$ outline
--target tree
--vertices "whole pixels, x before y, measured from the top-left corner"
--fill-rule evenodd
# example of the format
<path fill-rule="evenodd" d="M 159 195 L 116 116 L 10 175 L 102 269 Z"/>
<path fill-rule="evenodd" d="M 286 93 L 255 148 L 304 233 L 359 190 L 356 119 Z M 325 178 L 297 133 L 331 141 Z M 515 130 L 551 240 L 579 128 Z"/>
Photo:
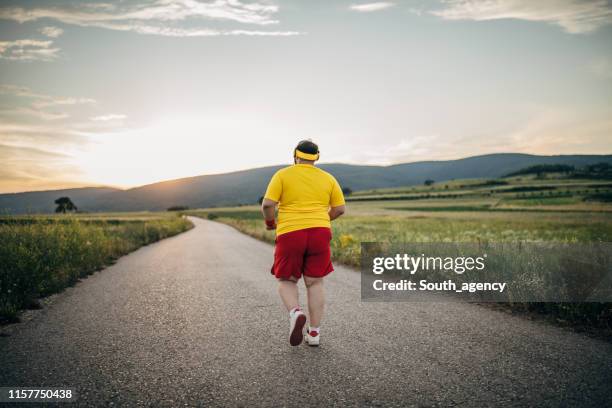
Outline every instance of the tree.
<path fill-rule="evenodd" d="M 591 164 L 593 165 L 588 165 L 585 167 L 586 171 L 590 173 L 594 173 L 611 172 L 612 170 L 612 165 L 608 163 L 604 162 L 599 162 L 601 163 Z"/>
<path fill-rule="evenodd" d="M 424 185 L 426 186 L 430 186 L 434 184 L 434 180 L 428 179 L 424 181 Z"/>
<path fill-rule="evenodd" d="M 61 197 L 55 200 L 55 204 L 57 204 L 57 207 L 55 211 L 57 213 L 64 213 L 64 214 L 68 211 L 76 211 L 78 210 L 77 206 L 73 203 L 69 197 Z"/>
<path fill-rule="evenodd" d="M 344 187 L 343 186 L 342 191 L 345 196 L 350 196 L 352 194 L 353 190 L 349 187 Z"/>
<path fill-rule="evenodd" d="M 530 166 L 508 174 L 502 177 L 511 177 L 521 175 L 525 175 L 534 174 L 539 177 L 543 177 L 545 173 L 569 173 L 574 171 L 575 167 L 570 165 L 560 164 L 543 164 L 541 165 L 536 165 Z"/>
<path fill-rule="evenodd" d="M 189 206 L 182 206 L 178 205 L 176 206 L 172 206 L 168 208 L 167 207 L 167 211 L 184 211 L 189 209 Z"/>

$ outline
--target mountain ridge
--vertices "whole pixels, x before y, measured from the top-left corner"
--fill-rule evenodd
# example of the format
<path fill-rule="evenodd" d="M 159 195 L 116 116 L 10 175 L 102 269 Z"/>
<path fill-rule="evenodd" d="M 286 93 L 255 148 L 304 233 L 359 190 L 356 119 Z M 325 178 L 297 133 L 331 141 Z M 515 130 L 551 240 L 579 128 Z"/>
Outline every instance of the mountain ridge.
<path fill-rule="evenodd" d="M 0 212 L 17 214 L 54 212 L 54 199 L 67 194 L 82 211 L 115 211 L 164 210 L 169 207 L 179 205 L 194 208 L 229 205 L 252 204 L 262 195 L 271 176 L 286 164 L 261 167 L 224 173 L 194 176 L 152 183 L 123 190 L 110 187 L 89 187 L 17 193 L 0 194 Z M 325 163 L 317 166 L 334 175 L 343 187 L 350 187 L 353 191 L 421 184 L 428 178 L 438 181 L 469 178 L 496 178 L 532 165 L 541 164 L 564 164 L 580 166 L 602 162 L 612 163 L 612 155 L 563 155 L 543 156 L 519 153 L 496 153 L 451 160 L 434 160 L 394 164 L 385 166 L 336 163 Z"/>

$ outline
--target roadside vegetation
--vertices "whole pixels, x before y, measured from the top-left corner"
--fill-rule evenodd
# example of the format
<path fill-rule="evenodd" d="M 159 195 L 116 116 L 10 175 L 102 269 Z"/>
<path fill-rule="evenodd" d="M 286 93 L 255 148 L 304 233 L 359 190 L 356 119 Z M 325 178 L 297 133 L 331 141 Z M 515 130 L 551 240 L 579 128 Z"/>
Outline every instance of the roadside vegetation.
<path fill-rule="evenodd" d="M 425 185 L 352 193 L 347 201 L 347 215 L 332 223 L 333 237 L 331 245 L 335 261 L 351 266 L 359 267 L 361 242 L 572 242 L 578 243 L 597 242 L 612 242 L 612 204 L 605 199 L 612 193 L 612 183 L 607 181 L 567 179 L 565 173 L 544 174 L 526 174 L 495 180 L 456 180 Z M 577 329 L 604 331 L 609 336 L 612 332 L 612 303 L 516 303 L 503 306 L 506 310 L 541 314 L 560 324 L 572 326 Z M 184 213 L 226 223 L 251 236 L 272 243 L 274 242 L 274 232 L 266 231 L 257 205 L 240 207 L 191 210 Z"/>
<path fill-rule="evenodd" d="M 39 298 L 62 291 L 66 287 L 74 284 L 80 279 L 110 264 L 118 258 L 142 246 L 190 229 L 193 225 L 184 218 L 172 213 L 119 213 L 115 214 L 87 214 L 44 216 L 0 216 L 0 303 L 0 323 L 17 322 L 19 310 L 27 308 L 40 308 Z"/>

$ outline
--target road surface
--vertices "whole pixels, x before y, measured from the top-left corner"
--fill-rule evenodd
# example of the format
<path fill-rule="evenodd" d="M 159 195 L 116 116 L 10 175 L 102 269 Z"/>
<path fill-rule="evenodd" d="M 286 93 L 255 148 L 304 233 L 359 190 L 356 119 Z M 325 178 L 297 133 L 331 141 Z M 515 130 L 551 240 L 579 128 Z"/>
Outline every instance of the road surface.
<path fill-rule="evenodd" d="M 361 303 L 360 298 L 360 275 L 341 266 L 327 279 L 328 311 L 322 330 L 322 347 L 288 346 L 288 318 L 277 297 L 275 283 L 269 272 L 273 248 L 224 225 L 194 218 L 196 229 L 143 248 L 62 293 L 29 321 L 1 329 L 10 336 L 0 338 L 0 386 L 76 387 L 80 406 L 327 406 L 612 406 L 612 345 L 545 324 L 519 318 L 472 304 L 446 303 Z"/>

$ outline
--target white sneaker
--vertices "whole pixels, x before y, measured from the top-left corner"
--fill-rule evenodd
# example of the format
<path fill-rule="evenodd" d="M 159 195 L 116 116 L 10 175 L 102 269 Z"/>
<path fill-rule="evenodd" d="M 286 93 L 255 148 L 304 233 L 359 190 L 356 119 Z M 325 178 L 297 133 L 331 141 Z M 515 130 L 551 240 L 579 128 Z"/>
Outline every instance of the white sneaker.
<path fill-rule="evenodd" d="M 291 315 L 290 320 L 290 336 L 289 341 L 292 346 L 297 346 L 302 343 L 303 337 L 303 328 L 306 322 L 306 316 L 301 310 L 297 310 Z"/>
<path fill-rule="evenodd" d="M 313 336 L 312 336 L 310 332 L 307 330 L 306 334 L 304 336 L 304 341 L 310 346 L 319 346 L 320 342 L 320 333 L 316 332 L 315 334 L 317 335 Z"/>

